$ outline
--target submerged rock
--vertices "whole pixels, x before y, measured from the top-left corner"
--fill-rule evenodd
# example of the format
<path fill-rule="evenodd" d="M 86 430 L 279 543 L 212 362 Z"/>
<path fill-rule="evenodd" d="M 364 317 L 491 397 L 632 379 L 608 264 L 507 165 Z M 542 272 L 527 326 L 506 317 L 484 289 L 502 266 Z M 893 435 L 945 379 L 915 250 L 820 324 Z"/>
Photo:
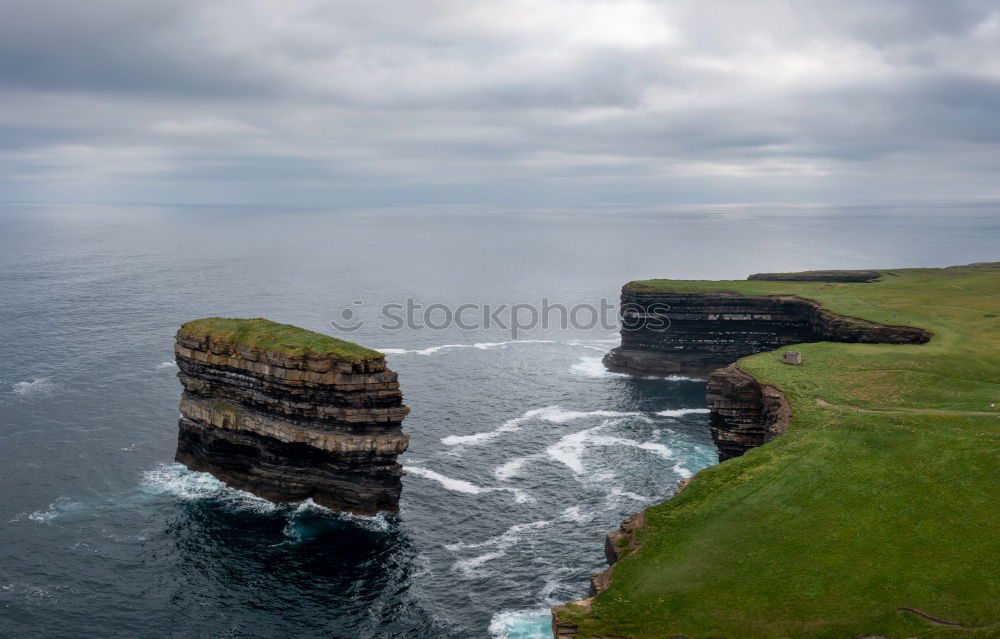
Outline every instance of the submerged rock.
<path fill-rule="evenodd" d="M 176 336 L 175 351 L 182 391 L 176 459 L 193 470 L 208 472 L 232 487 L 242 489 L 274 502 L 298 501 L 310 498 L 324 507 L 359 514 L 398 510 L 403 471 L 396 457 L 407 449 L 409 436 L 401 431 L 401 423 L 409 410 L 403 403 L 396 373 L 388 369 L 381 353 L 307 330 L 262 319 L 205 318 L 184 324 Z"/>

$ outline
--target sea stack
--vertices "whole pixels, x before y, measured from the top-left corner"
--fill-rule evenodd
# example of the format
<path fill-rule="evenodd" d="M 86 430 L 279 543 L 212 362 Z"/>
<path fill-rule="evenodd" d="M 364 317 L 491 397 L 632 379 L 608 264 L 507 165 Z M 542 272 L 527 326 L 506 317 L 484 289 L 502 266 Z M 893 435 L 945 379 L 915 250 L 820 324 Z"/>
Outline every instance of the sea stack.
<path fill-rule="evenodd" d="M 398 512 L 403 470 L 396 457 L 407 449 L 409 437 L 400 427 L 409 410 L 403 403 L 396 373 L 387 368 L 383 354 L 333 337 L 263 319 L 206 318 L 185 323 L 176 335 L 175 351 L 182 391 L 176 459 L 192 470 L 208 472 L 228 485 L 276 502 L 299 501 L 309 498 L 328 508 L 367 515 L 381 511 Z"/>

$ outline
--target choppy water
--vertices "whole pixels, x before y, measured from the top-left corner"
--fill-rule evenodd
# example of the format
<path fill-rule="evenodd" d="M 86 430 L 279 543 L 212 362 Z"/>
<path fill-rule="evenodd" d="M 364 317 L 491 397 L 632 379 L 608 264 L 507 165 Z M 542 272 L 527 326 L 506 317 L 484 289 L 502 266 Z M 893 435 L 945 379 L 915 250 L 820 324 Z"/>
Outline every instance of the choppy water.
<path fill-rule="evenodd" d="M 604 372 L 599 357 L 617 342 L 612 330 L 530 330 L 516 342 L 502 331 L 379 330 L 378 305 L 413 298 L 423 303 L 538 303 L 542 297 L 568 305 L 615 299 L 624 280 L 647 277 L 725 278 L 763 270 L 942 265 L 997 259 L 998 209 L 992 205 L 909 208 L 712 208 L 699 210 L 381 211 L 279 211 L 181 208 L 7 207 L 0 212 L 0 355 L 0 636 L 533 638 L 548 636 L 547 606 L 585 595 L 587 575 L 604 567 L 602 536 L 625 516 L 670 494 L 678 480 L 713 462 L 702 383 L 683 379 L 634 379 Z M 386 350 L 413 411 L 404 426 L 411 436 L 401 514 L 363 519 L 334 514 L 309 504 L 275 506 L 172 464 L 179 388 L 171 358 L 172 335 L 181 321 L 208 315 L 263 316 L 326 332 L 345 306 L 370 323 L 349 338 Z"/>

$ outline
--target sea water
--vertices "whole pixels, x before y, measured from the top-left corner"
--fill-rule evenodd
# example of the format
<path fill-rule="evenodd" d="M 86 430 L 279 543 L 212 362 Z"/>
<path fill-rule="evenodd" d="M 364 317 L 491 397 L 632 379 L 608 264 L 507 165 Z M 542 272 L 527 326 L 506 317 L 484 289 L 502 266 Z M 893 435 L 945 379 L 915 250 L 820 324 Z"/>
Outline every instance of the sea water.
<path fill-rule="evenodd" d="M 186 207 L 6 206 L 0 212 L 0 472 L 0 635 L 50 637 L 377 637 L 534 639 L 549 636 L 549 606 L 586 596 L 588 575 L 604 568 L 603 536 L 623 518 L 670 495 L 680 480 L 715 462 L 704 403 L 705 383 L 681 377 L 646 379 L 605 372 L 599 358 L 618 343 L 615 326 L 528 328 L 515 338 L 506 329 L 381 328 L 382 304 L 529 304 L 598 305 L 602 298 L 615 303 L 622 283 L 636 278 L 740 278 L 757 271 L 945 265 L 997 259 L 998 208 L 990 203 L 941 205 L 689 207 L 508 210 L 467 208 L 374 210 Z M 172 338 L 180 322 L 205 316 L 265 317 L 333 334 L 345 308 L 364 326 L 339 336 L 385 351 L 412 410 L 403 427 L 411 434 L 400 514 L 364 518 L 332 513 L 312 503 L 274 505 L 172 462 L 180 388 L 172 360 Z"/>

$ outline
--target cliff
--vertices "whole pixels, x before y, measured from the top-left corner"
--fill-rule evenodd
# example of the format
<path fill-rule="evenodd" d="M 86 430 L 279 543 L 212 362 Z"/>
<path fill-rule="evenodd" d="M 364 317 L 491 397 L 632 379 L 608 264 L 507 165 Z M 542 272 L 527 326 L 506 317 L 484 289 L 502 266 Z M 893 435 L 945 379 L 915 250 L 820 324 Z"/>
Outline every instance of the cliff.
<path fill-rule="evenodd" d="M 982 497 L 995 482 L 999 376 L 997 269 L 974 266 L 884 271 L 876 283 L 860 272 L 855 280 L 764 276 L 743 282 L 649 281 L 628 283 L 621 296 L 633 319 L 667 326 L 665 331 L 633 326 L 623 329 L 623 347 L 607 355 L 608 367 L 640 374 L 707 373 L 711 431 L 723 464 L 700 471 L 682 494 L 629 517 L 606 540 L 605 553 L 612 568 L 591 577 L 589 597 L 552 608 L 555 637 L 648 637 L 809 638 L 820 636 L 901 636 L 942 637 L 958 628 L 992 631 L 998 627 L 996 560 L 1000 542 L 989 531 L 1000 525 L 1000 507 Z M 786 366 L 772 350 L 801 342 L 806 365 Z M 795 435 L 780 437 L 791 426 Z"/>
<path fill-rule="evenodd" d="M 631 283 L 623 287 L 621 295 L 622 321 L 621 346 L 610 351 L 603 359 L 607 369 L 638 375 L 665 375 L 676 374 L 704 376 L 743 357 L 797 343 L 824 341 L 866 343 L 924 343 L 930 339 L 930 333 L 919 328 L 886 325 L 830 312 L 811 300 L 789 295 L 750 296 L 733 292 L 687 293 L 651 289 L 643 283 Z"/>
<path fill-rule="evenodd" d="M 229 485 L 277 502 L 310 499 L 329 508 L 361 514 L 398 510 L 402 471 L 396 457 L 407 449 L 409 435 L 402 433 L 401 424 L 409 409 L 404 406 L 396 374 L 387 368 L 382 354 L 341 340 L 266 320 L 209 318 L 184 324 L 176 335 L 175 351 L 182 391 L 176 459 L 193 470 L 209 472 Z"/>
<path fill-rule="evenodd" d="M 740 370 L 735 364 L 714 371 L 709 377 L 707 387 L 707 401 L 710 412 L 710 430 L 717 449 L 720 462 L 744 454 L 747 450 L 764 444 L 784 433 L 788 426 L 791 413 L 785 394 L 772 386 L 761 384 L 752 376 Z"/>

